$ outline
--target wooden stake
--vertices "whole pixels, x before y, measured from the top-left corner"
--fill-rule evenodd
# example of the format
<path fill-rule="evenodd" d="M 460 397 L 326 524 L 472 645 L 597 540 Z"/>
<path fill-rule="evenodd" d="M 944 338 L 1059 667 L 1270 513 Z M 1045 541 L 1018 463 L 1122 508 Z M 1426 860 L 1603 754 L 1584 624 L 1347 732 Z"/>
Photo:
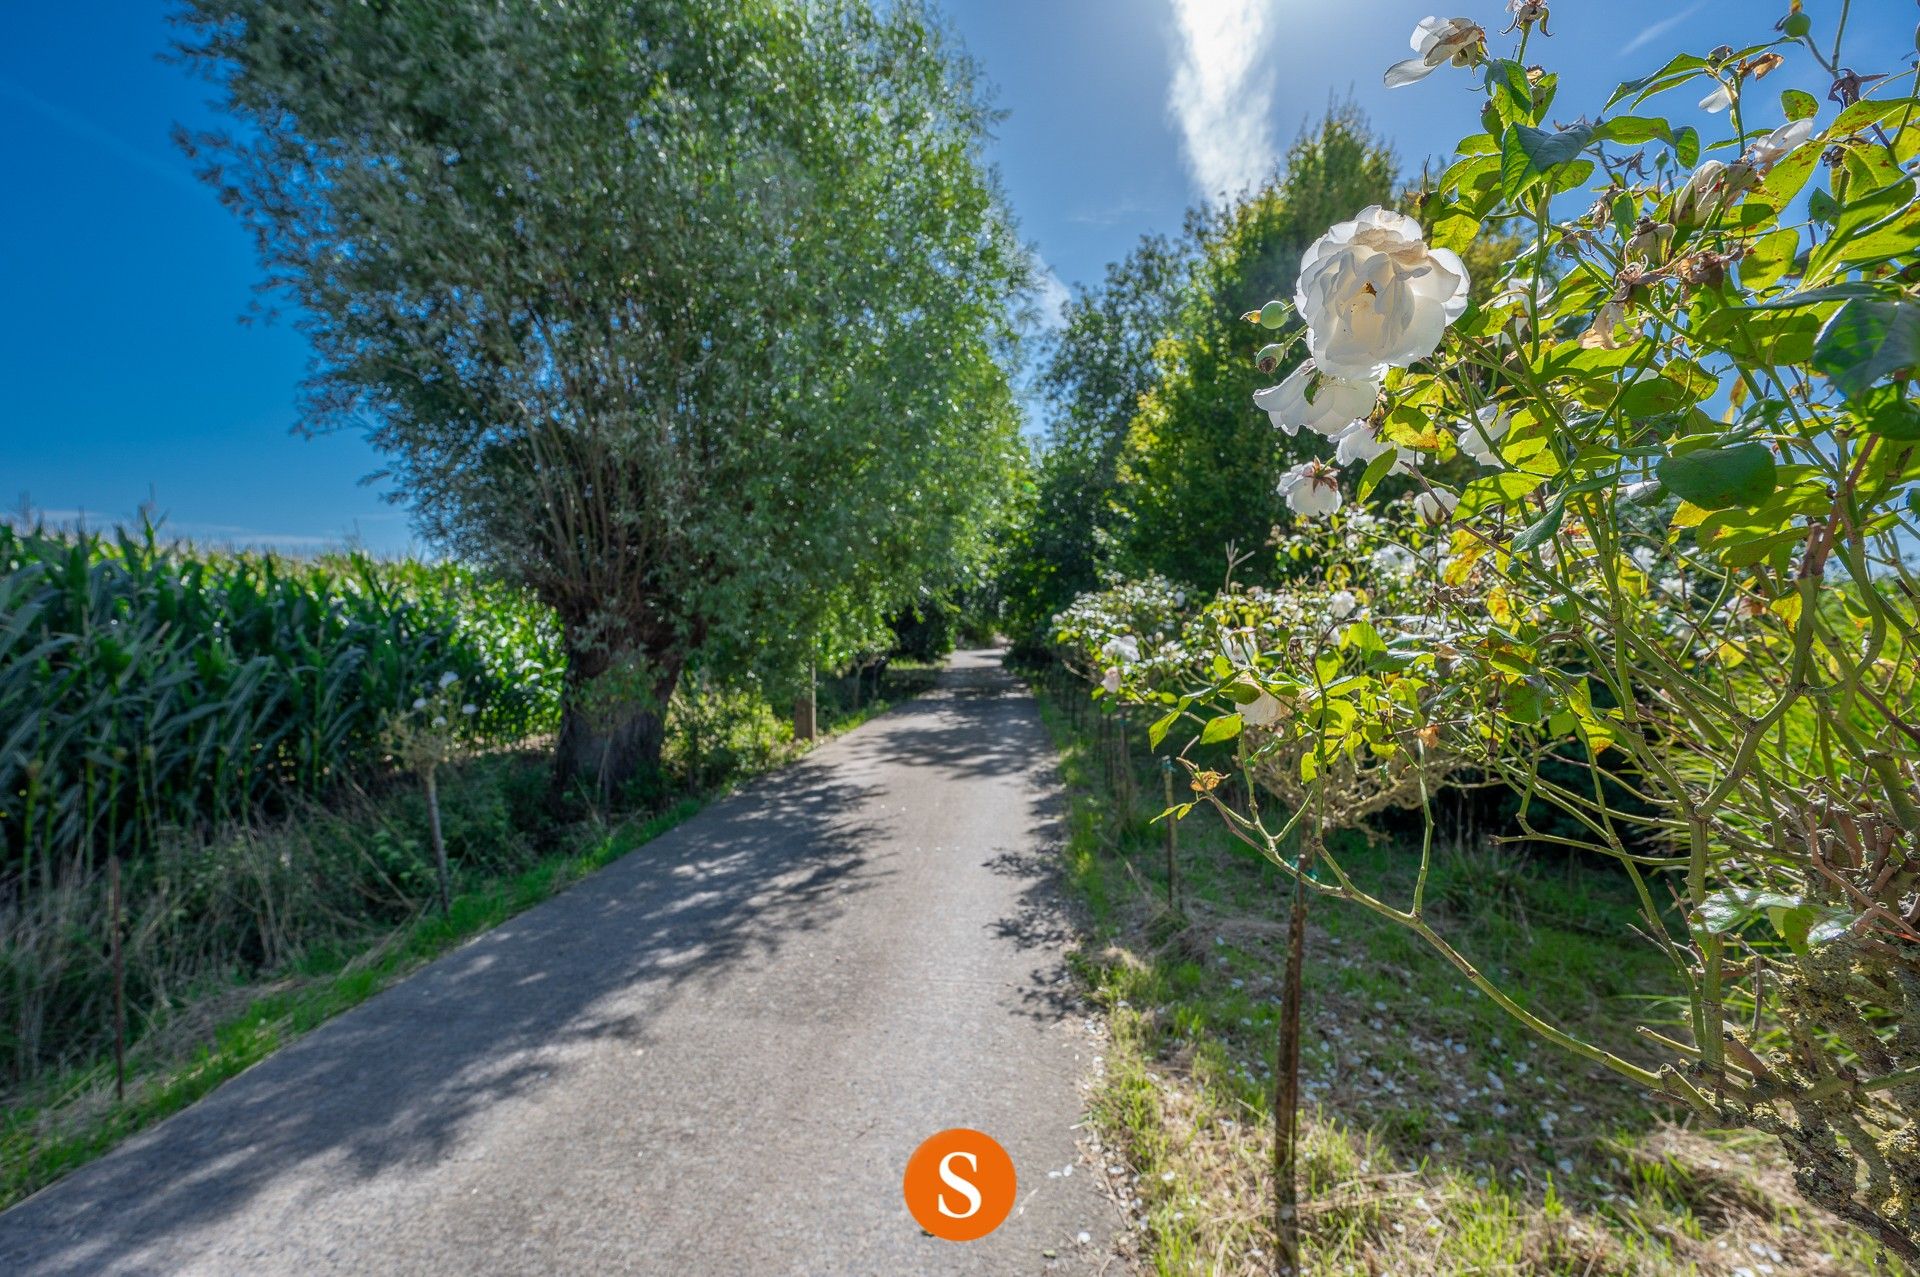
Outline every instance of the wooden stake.
<path fill-rule="evenodd" d="M 449 869 L 437 797 L 437 784 L 434 769 L 430 767 L 425 771 L 424 783 L 429 819 L 430 833 L 437 866 L 440 905 L 443 917 L 450 915 L 450 894 Z"/>
<path fill-rule="evenodd" d="M 1166 827 L 1167 896 L 1169 909 L 1178 911 L 1177 840 L 1177 821 L 1170 813 L 1174 805 L 1173 794 L 1173 764 L 1171 759 L 1162 759 L 1162 766 L 1165 809 L 1169 814 L 1163 817 Z"/>
<path fill-rule="evenodd" d="M 118 854 L 109 859 L 110 958 L 112 967 L 115 1043 L 115 1086 L 116 1102 L 124 1104 L 126 1022 L 125 1009 L 124 958 L 122 943 L 122 911 L 120 862 Z"/>
<path fill-rule="evenodd" d="M 1319 835 L 1311 820 L 1302 830 L 1290 918 L 1275 1077 L 1274 1104 L 1275 1141 L 1274 1148 L 1276 1254 L 1274 1271 L 1282 1277 L 1296 1277 L 1299 1271 L 1298 1155 L 1299 1066 L 1303 993 L 1304 939 L 1309 895 L 1303 881 L 1313 866 Z"/>

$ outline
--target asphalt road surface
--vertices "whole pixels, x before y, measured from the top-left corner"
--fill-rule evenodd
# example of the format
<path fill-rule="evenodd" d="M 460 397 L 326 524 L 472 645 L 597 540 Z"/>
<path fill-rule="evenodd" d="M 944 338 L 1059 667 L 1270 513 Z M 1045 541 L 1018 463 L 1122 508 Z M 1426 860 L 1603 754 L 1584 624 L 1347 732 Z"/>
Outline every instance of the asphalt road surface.
<path fill-rule="evenodd" d="M 936 690 L 819 749 L 299 1040 L 199 1103 L 0 1216 L 0 1273 L 416 1273 L 877 1274 L 1117 1273 L 1109 1248 L 1119 1221 L 1080 1148 L 1084 1082 L 1100 1047 L 1062 969 L 1066 925 L 1047 877 L 1062 812 L 1036 707 L 986 651 L 958 655 Z M 904 1208 L 900 1180 L 910 1152 L 931 1133 L 958 1125 L 993 1134 L 1014 1158 L 1020 1206 L 998 1231 L 975 1243 L 948 1243 L 923 1234 Z"/>

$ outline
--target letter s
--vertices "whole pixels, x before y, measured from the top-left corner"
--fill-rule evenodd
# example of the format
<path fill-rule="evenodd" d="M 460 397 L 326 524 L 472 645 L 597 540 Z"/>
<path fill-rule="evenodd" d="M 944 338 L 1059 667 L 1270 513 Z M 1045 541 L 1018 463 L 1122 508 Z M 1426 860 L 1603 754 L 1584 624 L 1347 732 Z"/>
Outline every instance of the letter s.
<path fill-rule="evenodd" d="M 937 1205 L 940 1212 L 950 1218 L 965 1219 L 978 1212 L 982 1204 L 982 1196 L 976 1186 L 953 1171 L 949 1165 L 956 1159 L 963 1158 L 969 1163 L 968 1170 L 977 1173 L 979 1160 L 972 1152 L 954 1151 L 941 1158 L 938 1169 L 941 1181 L 963 1194 L 970 1204 L 965 1211 L 957 1213 L 948 1208 L 945 1193 L 940 1194 L 937 1199 Z"/>

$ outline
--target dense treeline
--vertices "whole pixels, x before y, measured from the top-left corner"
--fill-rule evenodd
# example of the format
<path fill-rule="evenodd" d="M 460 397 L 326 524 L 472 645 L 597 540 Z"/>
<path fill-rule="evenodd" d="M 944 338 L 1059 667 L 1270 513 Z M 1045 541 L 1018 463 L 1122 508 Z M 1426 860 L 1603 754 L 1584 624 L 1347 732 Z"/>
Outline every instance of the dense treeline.
<path fill-rule="evenodd" d="M 1151 235 L 1073 301 L 1040 377 L 1050 416 L 1034 491 L 1004 578 L 1010 635 L 1028 652 L 1042 652 L 1051 620 L 1080 594 L 1118 576 L 1158 573 L 1195 586 L 1216 586 L 1226 572 L 1228 547 L 1258 551 L 1247 541 L 1275 523 L 1285 509 L 1275 491 L 1280 472 L 1305 452 L 1246 410 L 1254 390 L 1279 378 L 1255 367 L 1263 336 L 1240 317 L 1284 289 L 1297 271 L 1300 255 L 1326 225 L 1330 211 L 1389 201 L 1396 181 L 1392 152 L 1353 108 L 1337 108 L 1299 138 L 1270 182 L 1219 208 L 1197 207 L 1175 238 Z"/>
<path fill-rule="evenodd" d="M 1053 619 L 1080 595 L 1119 580 L 1158 576 L 1210 593 L 1226 577 L 1231 555 L 1239 581 L 1272 582 L 1288 569 L 1271 551 L 1271 531 L 1291 520 L 1278 484 L 1287 468 L 1314 453 L 1311 441 L 1276 430 L 1250 408 L 1255 391 L 1281 381 L 1303 353 L 1291 348 L 1262 363 L 1262 348 L 1274 335 L 1244 321 L 1246 313 L 1290 292 L 1303 253 L 1329 224 L 1364 206 L 1396 202 L 1397 167 L 1390 148 L 1354 107 L 1339 105 L 1297 140 L 1269 182 L 1220 207 L 1196 207 L 1178 236 L 1150 235 L 1069 304 L 1065 325 L 1050 347 L 1039 381 L 1049 416 L 1034 483 L 1000 580 L 1009 635 L 1025 658 L 1044 658 Z M 1469 251 L 1477 290 L 1491 292 L 1510 241 L 1495 233 Z"/>

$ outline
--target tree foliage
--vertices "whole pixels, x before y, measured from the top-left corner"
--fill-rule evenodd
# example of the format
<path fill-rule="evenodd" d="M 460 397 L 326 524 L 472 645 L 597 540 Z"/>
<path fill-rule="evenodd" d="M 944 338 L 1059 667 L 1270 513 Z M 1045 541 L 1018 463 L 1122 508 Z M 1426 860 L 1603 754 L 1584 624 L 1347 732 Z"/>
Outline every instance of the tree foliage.
<path fill-rule="evenodd" d="M 1000 359 L 1008 302 L 1029 270 L 979 156 L 984 117 L 968 71 L 915 3 L 650 0 L 501 4 L 480 0 L 194 0 L 183 19 L 182 55 L 218 83 L 238 130 L 188 139 L 225 198 L 253 230 L 270 289 L 292 302 L 317 354 L 304 416 L 311 428 L 362 426 L 391 458 L 391 475 L 425 531 L 458 553 L 532 587 L 565 625 L 570 672 L 558 772 L 611 787 L 657 760 L 664 706 L 689 657 L 788 669 L 859 627 L 873 628 L 923 581 L 976 553 L 1005 495 L 1015 459 L 1015 417 Z"/>
<path fill-rule="evenodd" d="M 1395 178 L 1392 157 L 1354 109 L 1342 106 L 1296 142 L 1272 182 L 1222 209 L 1194 208 L 1177 237 L 1149 235 L 1096 286 L 1082 291 L 1071 303 L 1040 380 L 1052 415 L 1018 538 L 1002 580 L 1015 637 L 1043 649 L 1052 617 L 1109 575 L 1155 571 L 1195 585 L 1217 585 L 1226 567 L 1226 544 L 1257 545 L 1283 510 L 1272 487 L 1296 449 L 1245 411 L 1253 391 L 1286 371 L 1258 372 L 1251 359 L 1260 342 L 1239 317 L 1292 278 L 1301 253 L 1334 213 L 1389 199 Z"/>
<path fill-rule="evenodd" d="M 1147 235 L 1123 261 L 1109 265 L 1104 280 L 1069 301 L 1062 330 L 1054 340 L 1039 380 L 1051 410 L 1050 429 L 1038 459 L 1016 539 L 1007 556 L 1000 583 L 1006 615 L 1018 643 L 1044 644 L 1051 618 L 1077 595 L 1097 587 L 1099 565 L 1110 557 L 1120 456 L 1128 425 L 1156 376 L 1155 349 L 1172 327 L 1202 216 L 1191 213 L 1183 238 Z"/>
<path fill-rule="evenodd" d="M 1116 566 L 1129 573 L 1153 571 L 1192 585 L 1217 585 L 1225 574 L 1228 543 L 1245 550 L 1261 544 L 1285 511 L 1274 486 L 1288 463 L 1304 454 L 1301 446 L 1247 410 L 1255 389 L 1272 384 L 1287 367 L 1262 372 L 1254 355 L 1267 338 L 1241 318 L 1273 296 L 1289 294 L 1303 252 L 1331 223 L 1366 205 L 1389 202 L 1394 190 L 1394 159 L 1354 109 L 1330 111 L 1317 128 L 1294 143 L 1276 180 L 1215 215 L 1201 234 L 1198 264 L 1185 290 L 1172 332 L 1156 351 L 1157 379 L 1140 401 L 1120 453 L 1123 523 L 1117 534 Z"/>

